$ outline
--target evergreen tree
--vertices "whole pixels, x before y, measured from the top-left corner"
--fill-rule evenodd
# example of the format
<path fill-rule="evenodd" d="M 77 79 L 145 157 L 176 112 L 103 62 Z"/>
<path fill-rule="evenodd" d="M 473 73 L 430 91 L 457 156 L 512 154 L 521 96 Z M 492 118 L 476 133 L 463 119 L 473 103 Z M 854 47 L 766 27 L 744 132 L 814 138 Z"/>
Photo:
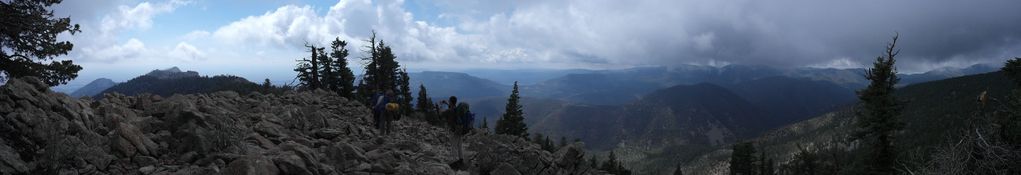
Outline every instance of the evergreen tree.
<path fill-rule="evenodd" d="M 1006 62 L 1004 67 L 1000 69 L 1007 77 L 1015 82 L 1015 87 L 1019 87 L 1012 90 L 1008 96 L 1006 106 L 1007 104 L 1007 110 L 1005 115 L 999 115 L 996 123 L 998 127 L 998 132 L 1001 139 L 1004 142 L 1009 145 L 1013 145 L 1021 149 L 1021 58 L 1015 58 Z"/>
<path fill-rule="evenodd" d="M 370 102 L 371 98 L 370 98 L 374 90 L 370 86 L 366 84 L 364 80 L 367 77 L 364 75 L 362 75 L 362 79 L 357 81 L 358 86 L 355 88 L 356 90 L 354 97 L 356 100 L 360 101 L 364 104 L 367 105 L 371 105 L 372 103 Z"/>
<path fill-rule="evenodd" d="M 483 121 L 480 128 L 486 131 L 488 131 L 489 127 L 488 129 L 488 125 L 487 118 L 483 118 Z"/>
<path fill-rule="evenodd" d="M 809 151 L 799 146 L 799 152 L 795 154 L 793 162 L 794 166 L 793 165 L 793 171 L 791 171 L 795 174 L 804 175 L 813 175 L 817 174 L 818 165 L 817 158 L 816 154 Z"/>
<path fill-rule="evenodd" d="M 411 106 L 413 98 L 409 83 L 410 83 L 410 77 L 406 69 L 402 69 L 399 73 L 399 87 L 398 96 L 400 94 L 399 101 L 401 108 L 400 112 L 404 114 L 410 114 L 413 110 L 412 106 Z"/>
<path fill-rule="evenodd" d="M 532 141 L 537 144 L 540 145 L 540 149 L 542 147 L 543 141 L 542 139 L 544 138 L 542 133 L 534 133 L 533 136 Z"/>
<path fill-rule="evenodd" d="M 545 136 L 543 140 L 542 141 L 542 148 L 547 151 L 552 152 L 556 151 L 555 150 L 554 144 L 552 140 L 548 137 L 550 136 Z"/>
<path fill-rule="evenodd" d="M 566 137 L 562 136 L 560 140 L 560 143 L 558 147 L 561 148 L 562 148 L 568 145 L 568 143 Z"/>
<path fill-rule="evenodd" d="M 611 151 L 607 161 L 603 163 L 601 168 L 599 169 L 609 172 L 610 174 L 621 175 L 630 175 L 631 171 L 623 166 L 623 164 L 619 162 L 613 151 Z"/>
<path fill-rule="evenodd" d="M 329 76 L 331 80 L 329 84 L 332 90 L 336 92 L 343 97 L 350 98 L 354 89 L 353 83 L 355 79 L 354 75 L 350 68 L 347 65 L 347 56 L 349 56 L 349 52 L 345 47 L 347 46 L 347 42 L 339 39 L 339 37 L 331 42 L 330 62 L 327 67 L 329 67 L 331 71 Z"/>
<path fill-rule="evenodd" d="M 320 88 L 325 90 L 334 92 L 338 91 L 339 86 L 339 75 L 332 66 L 334 60 L 326 54 L 325 48 L 320 47 L 316 49 L 319 54 L 316 58 L 320 66 L 316 70 L 318 71 L 319 77 Z"/>
<path fill-rule="evenodd" d="M 428 96 L 426 88 L 424 84 L 420 84 L 420 89 L 418 93 L 417 102 L 415 106 L 417 111 L 425 113 L 429 113 L 432 112 L 434 106 L 431 98 Z"/>
<path fill-rule="evenodd" d="M 768 159 L 765 154 L 765 151 L 761 151 L 763 152 L 760 152 L 758 163 L 759 167 L 757 171 L 759 175 L 774 175 L 775 173 L 773 167 L 772 159 Z"/>
<path fill-rule="evenodd" d="M 267 78 L 267 80 L 266 78 L 261 86 L 266 89 L 272 88 L 272 83 L 271 85 L 270 79 Z"/>
<path fill-rule="evenodd" d="M 681 168 L 680 164 L 677 164 L 674 173 L 673 171 L 673 175 L 683 175 L 683 172 Z"/>
<path fill-rule="evenodd" d="M 523 111 L 522 107 L 519 103 L 520 98 L 519 96 L 518 83 L 515 81 L 512 92 L 509 98 L 505 108 L 505 112 L 501 118 L 497 121 L 495 129 L 497 134 L 514 135 L 514 136 L 527 137 L 527 127 L 524 121 Z"/>
<path fill-rule="evenodd" d="M 1016 57 L 1016 58 L 1009 60 L 1005 63 L 1005 65 L 1001 70 L 1008 78 L 1014 81 L 1017 86 L 1021 87 L 1021 57 Z"/>
<path fill-rule="evenodd" d="M 55 60 L 56 56 L 64 55 L 73 49 L 73 44 L 68 41 L 57 41 L 57 36 L 62 33 L 67 32 L 73 35 L 81 30 L 77 24 L 72 25 L 69 17 L 55 19 L 51 6 L 60 3 L 61 0 L 15 0 L 11 1 L 0 1 L 0 17 L 3 25 L 0 25 L 0 82 L 6 81 L 7 77 L 15 77 L 34 76 L 39 78 L 49 86 L 63 85 L 77 77 L 77 73 L 82 69 L 79 65 L 75 65 L 71 60 Z"/>
<path fill-rule="evenodd" d="M 303 58 L 299 60 L 294 71 L 298 72 L 297 77 L 299 81 L 299 86 L 303 89 L 308 90 L 312 90 L 322 88 L 321 85 L 320 72 L 321 68 L 320 61 L 322 61 L 319 54 L 321 50 L 314 45 L 306 44 L 305 46 L 312 55 L 308 58 Z"/>
<path fill-rule="evenodd" d="M 865 76 L 870 82 L 869 87 L 857 92 L 863 109 L 858 112 L 857 126 L 861 129 L 855 134 L 858 139 L 864 139 L 864 148 L 868 153 L 868 157 L 863 159 L 867 174 L 883 175 L 896 173 L 895 162 L 897 158 L 893 143 L 895 132 L 903 128 L 903 124 L 898 120 L 902 107 L 901 103 L 894 95 L 895 86 L 899 80 L 896 74 L 895 57 L 900 51 L 895 48 L 898 36 L 894 36 L 891 43 L 886 47 L 885 55 L 877 57 L 873 68 L 868 69 Z"/>
<path fill-rule="evenodd" d="M 599 161 L 598 161 L 596 156 L 592 155 L 594 156 L 590 157 L 589 163 L 590 167 L 598 169 L 600 164 L 599 165 Z"/>
<path fill-rule="evenodd" d="M 610 151 L 610 153 L 608 156 L 607 160 L 602 164 L 600 169 L 611 173 L 612 174 L 616 174 L 617 170 L 616 168 L 619 167 L 615 154 L 613 151 Z"/>
<path fill-rule="evenodd" d="M 368 52 L 369 57 L 362 58 L 363 61 L 369 61 L 365 66 L 365 74 L 363 75 L 363 79 L 365 87 L 360 86 L 358 90 L 371 91 L 377 91 L 384 92 L 388 90 L 392 90 L 396 93 L 401 93 L 399 87 L 401 84 L 399 75 L 400 67 L 391 48 L 382 41 L 376 39 L 376 35 L 374 31 L 371 37 L 365 41 L 371 44 L 366 46 L 366 52 Z M 366 92 L 365 94 L 373 95 L 373 92 Z"/>
<path fill-rule="evenodd" d="M 731 175 L 756 175 L 756 169 L 755 164 L 756 158 L 754 157 L 755 151 L 754 145 L 750 142 L 744 142 L 736 144 L 732 147 L 732 154 L 729 162 L 730 166 L 729 169 Z"/>

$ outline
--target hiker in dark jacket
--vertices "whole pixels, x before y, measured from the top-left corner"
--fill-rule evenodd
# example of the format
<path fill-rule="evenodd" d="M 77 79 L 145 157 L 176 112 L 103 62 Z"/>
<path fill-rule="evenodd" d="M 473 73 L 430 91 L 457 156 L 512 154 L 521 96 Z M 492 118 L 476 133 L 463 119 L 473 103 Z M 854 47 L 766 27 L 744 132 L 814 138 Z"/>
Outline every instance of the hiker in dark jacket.
<path fill-rule="evenodd" d="M 392 122 L 397 116 L 395 115 L 399 115 L 399 104 L 397 104 L 395 100 L 394 93 L 392 90 L 388 90 L 384 98 L 386 99 L 385 104 L 385 109 L 382 116 L 382 124 L 381 129 L 382 127 L 383 134 L 389 134 L 392 130 Z"/>
<path fill-rule="evenodd" d="M 385 106 L 388 102 L 389 101 L 381 91 L 377 91 L 373 95 L 371 99 L 372 105 L 372 111 L 374 126 L 377 130 L 381 130 L 382 129 L 382 125 L 383 113 L 385 110 Z"/>
<path fill-rule="evenodd" d="M 472 119 L 473 121 L 473 116 L 470 112 L 468 103 L 457 103 L 457 97 L 451 96 L 448 103 L 447 102 L 448 108 L 443 114 L 444 119 L 447 121 L 448 129 L 450 134 L 451 148 L 451 152 L 457 160 L 453 163 L 451 163 L 451 167 L 457 169 L 465 165 L 463 158 L 462 147 L 462 138 L 470 129 Z"/>

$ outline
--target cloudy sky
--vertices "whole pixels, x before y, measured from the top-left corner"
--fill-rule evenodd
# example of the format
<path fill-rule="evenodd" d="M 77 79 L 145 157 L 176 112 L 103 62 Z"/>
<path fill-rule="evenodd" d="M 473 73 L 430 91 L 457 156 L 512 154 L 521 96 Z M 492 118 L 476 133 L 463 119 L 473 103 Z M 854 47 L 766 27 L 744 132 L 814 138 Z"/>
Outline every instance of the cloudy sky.
<path fill-rule="evenodd" d="M 215 1 L 189 0 L 112 0 L 108 1 L 66 0 L 53 9 L 58 16 L 69 16 L 82 27 L 82 34 L 60 36 L 75 43 L 75 49 L 66 57 L 85 67 L 74 84 L 84 84 L 101 76 L 123 81 L 152 70 L 175 66 L 209 75 L 228 74 L 239 75 L 254 81 L 269 77 L 275 81 L 290 80 L 295 59 L 307 56 L 302 47 L 306 43 L 323 45 L 337 37 L 352 42 L 353 58 L 362 57 L 361 46 L 373 30 L 398 53 L 398 60 L 414 70 L 453 70 L 467 68 L 621 68 L 635 66 L 693 64 L 705 65 L 752 64 L 779 67 L 828 67 L 843 68 L 862 67 L 879 55 L 891 36 L 900 32 L 902 51 L 899 67 L 904 72 L 918 72 L 946 66 L 965 66 L 978 63 L 998 63 L 1021 54 L 1021 0 L 907 0 L 887 1 L 731 0 L 727 1 L 703 0 L 624 1 L 618 0 L 525 0 L 519 1 L 483 0 L 388 1 L 342 0 L 338 2 L 289 0 Z M 350 65 L 362 65 L 355 60 Z"/>

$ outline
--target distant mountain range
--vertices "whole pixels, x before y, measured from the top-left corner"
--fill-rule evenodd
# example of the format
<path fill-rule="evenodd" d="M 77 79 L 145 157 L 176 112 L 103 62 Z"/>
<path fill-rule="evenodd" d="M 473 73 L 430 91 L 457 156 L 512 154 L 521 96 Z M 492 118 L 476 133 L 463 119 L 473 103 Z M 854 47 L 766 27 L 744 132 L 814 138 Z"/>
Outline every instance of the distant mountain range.
<path fill-rule="evenodd" d="M 77 97 L 94 96 L 111 87 L 117 84 L 117 83 L 109 79 L 105 78 L 99 78 L 94 80 L 86 85 L 76 90 L 69 95 L 73 97 Z"/>
<path fill-rule="evenodd" d="M 909 85 L 896 90 L 896 95 L 905 102 L 900 120 L 906 124 L 904 130 L 896 137 L 901 156 L 921 156 L 911 154 L 928 153 L 929 148 L 953 137 L 971 122 L 979 111 L 989 112 L 995 108 L 979 108 L 975 98 L 985 91 L 992 98 L 1002 98 L 1007 95 L 1010 89 L 1017 88 L 1000 72 L 991 72 Z M 855 109 L 851 103 L 835 110 L 816 117 L 769 131 L 751 140 L 770 157 L 783 163 L 791 159 L 801 146 L 811 150 L 821 150 L 834 148 L 847 149 L 838 147 L 854 129 Z M 702 154 L 694 157 L 689 161 L 679 161 L 679 159 L 661 160 L 665 162 L 682 162 L 690 172 L 707 172 L 711 169 L 719 169 L 728 158 L 723 155 L 730 150 L 726 147 L 721 147 L 714 151 L 706 151 Z M 667 172 L 666 168 L 657 172 Z"/>
<path fill-rule="evenodd" d="M 154 70 L 144 75 L 144 76 L 148 76 L 160 79 L 175 79 L 179 78 L 198 77 L 200 73 L 193 71 L 187 71 L 185 72 L 180 70 L 178 67 L 175 66 L 170 68 L 161 70 Z"/>
<path fill-rule="evenodd" d="M 96 98 L 102 98 L 104 93 L 118 93 L 126 95 L 134 95 L 144 93 L 166 96 L 170 96 L 176 94 L 183 94 L 206 93 L 229 90 L 238 92 L 240 94 L 246 94 L 253 91 L 266 92 L 276 91 L 274 87 L 264 87 L 249 81 L 241 77 L 226 75 L 213 76 L 213 77 L 200 76 L 198 72 L 192 71 L 182 71 L 176 67 L 160 70 L 154 70 L 148 73 L 122 83 L 117 84 L 103 90 L 100 93 L 92 95 Z"/>
<path fill-rule="evenodd" d="M 799 78 L 776 76 L 778 77 L 769 77 L 732 84 L 724 85 L 727 89 L 732 91 L 762 110 L 776 117 L 774 121 L 780 124 L 785 124 L 802 120 L 816 116 L 854 102 L 856 101 L 855 90 L 846 88 L 832 82 Z"/>
<path fill-rule="evenodd" d="M 530 132 L 585 141 L 587 147 L 598 151 L 614 150 L 628 153 L 619 155 L 626 160 L 643 163 L 630 165 L 656 171 L 656 167 L 673 167 L 663 162 L 688 162 L 697 161 L 698 156 L 739 140 L 753 138 L 771 129 L 798 122 L 820 122 L 820 118 L 811 118 L 836 110 L 845 110 L 856 101 L 854 91 L 865 86 L 864 69 L 828 69 L 806 68 L 784 70 L 761 66 L 735 65 L 717 67 L 688 65 L 672 67 L 644 67 L 616 70 L 564 70 L 546 72 L 560 76 L 540 75 L 533 69 L 519 75 L 532 78 L 521 84 L 522 102 Z M 102 97 L 102 93 L 115 92 L 128 95 L 146 93 L 168 96 L 175 94 L 206 93 L 224 90 L 232 90 L 244 94 L 268 89 L 240 77 L 224 76 L 204 77 L 193 71 L 184 71 L 174 67 L 167 69 L 153 71 L 123 83 L 115 84 L 109 80 L 97 80 L 71 94 Z M 472 104 L 472 110 L 492 127 L 503 112 L 511 82 L 504 84 L 516 72 L 510 69 L 500 82 L 465 73 L 429 71 L 410 74 L 413 93 L 417 97 L 418 85 L 424 84 L 435 102 L 453 95 Z M 961 89 L 947 92 L 954 98 L 971 96 L 974 86 L 989 83 L 971 79 L 978 77 L 990 81 L 999 81 L 994 75 L 984 74 L 973 76 L 968 75 L 992 71 L 996 68 L 979 65 L 960 69 L 941 69 L 919 74 L 904 74 L 900 76 L 905 98 L 925 105 L 911 108 L 904 114 L 922 116 L 926 109 L 948 104 L 937 104 L 940 94 L 916 94 L 921 93 L 943 92 L 947 89 Z M 821 123 L 810 125 L 830 129 L 846 127 L 837 123 Z M 936 130 L 940 124 L 934 122 L 933 127 L 920 130 Z M 965 77 L 933 82 L 927 82 L 959 76 Z M 784 142 L 803 137 L 784 137 Z M 491 77 L 499 73 L 489 72 Z M 825 122 L 836 122 L 828 118 Z M 836 116 L 831 113 L 822 116 Z M 798 124 L 790 126 L 805 127 Z"/>
<path fill-rule="evenodd" d="M 828 82 L 852 90 L 860 89 L 865 86 L 867 82 L 864 78 L 865 69 L 833 69 L 817 68 L 779 69 L 763 66 L 739 65 L 732 65 L 721 67 L 686 65 L 673 67 L 643 67 L 619 70 L 606 70 L 567 74 L 561 77 L 541 82 L 521 88 L 523 96 L 533 96 L 541 98 L 549 98 L 581 103 L 608 105 L 615 105 L 629 102 L 655 90 L 677 85 L 688 85 L 702 83 L 725 84 L 734 84 L 772 77 L 781 77 L 798 78 Z M 976 65 L 960 69 L 948 68 L 935 70 L 920 74 L 901 74 L 902 79 L 901 86 L 905 85 L 966 75 L 996 71 L 994 67 L 983 65 Z"/>
<path fill-rule="evenodd" d="M 469 99 L 500 96 L 507 96 L 510 92 L 511 86 L 505 85 L 487 79 L 479 78 L 465 73 L 449 72 L 426 71 L 415 73 L 409 73 L 411 80 L 410 85 L 412 89 L 413 96 L 417 97 L 419 85 L 425 85 L 428 94 L 438 102 L 441 98 L 445 99 L 450 96 L 456 96 L 463 99 Z"/>

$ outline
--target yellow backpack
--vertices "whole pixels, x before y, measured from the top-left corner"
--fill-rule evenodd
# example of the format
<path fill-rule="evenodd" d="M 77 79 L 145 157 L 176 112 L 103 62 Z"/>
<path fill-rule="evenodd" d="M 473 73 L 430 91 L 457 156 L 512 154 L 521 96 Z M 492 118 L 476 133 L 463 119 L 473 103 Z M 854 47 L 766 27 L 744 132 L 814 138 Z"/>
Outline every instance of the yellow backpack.
<path fill-rule="evenodd" d="M 386 110 L 389 111 L 395 111 L 399 109 L 399 104 L 395 103 L 387 103 L 386 106 Z"/>

